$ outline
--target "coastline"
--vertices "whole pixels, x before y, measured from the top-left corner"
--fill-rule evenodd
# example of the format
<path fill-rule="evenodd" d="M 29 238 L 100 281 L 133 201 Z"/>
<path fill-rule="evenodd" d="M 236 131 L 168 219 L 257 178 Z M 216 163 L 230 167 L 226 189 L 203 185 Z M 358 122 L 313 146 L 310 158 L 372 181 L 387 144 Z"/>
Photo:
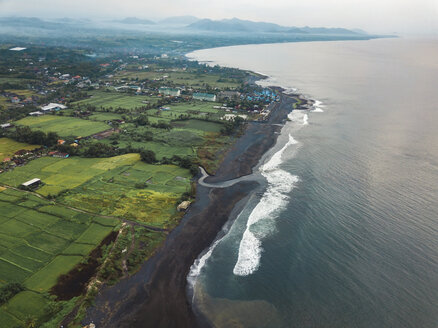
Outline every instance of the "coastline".
<path fill-rule="evenodd" d="M 209 325 L 195 314 L 195 310 L 187 298 L 187 277 L 194 262 L 214 241 L 225 225 L 246 201 L 258 184 L 257 182 L 243 181 L 226 188 L 210 188 L 197 184 L 196 202 L 188 211 L 179 225 L 169 235 L 163 246 L 148 260 L 144 263 L 139 272 L 111 287 L 104 287 L 99 293 L 93 307 L 88 310 L 84 323 L 93 322 L 99 326 L 110 327 L 196 327 Z M 296 100 L 297 94 L 287 95 L 282 88 L 275 88 L 281 95 L 280 102 L 271 104 L 271 113 L 267 122 L 249 122 L 243 134 L 228 151 L 215 175 L 207 178 L 206 183 L 223 182 L 251 174 L 253 170 L 259 163 L 264 154 L 276 144 L 277 138 Z"/>

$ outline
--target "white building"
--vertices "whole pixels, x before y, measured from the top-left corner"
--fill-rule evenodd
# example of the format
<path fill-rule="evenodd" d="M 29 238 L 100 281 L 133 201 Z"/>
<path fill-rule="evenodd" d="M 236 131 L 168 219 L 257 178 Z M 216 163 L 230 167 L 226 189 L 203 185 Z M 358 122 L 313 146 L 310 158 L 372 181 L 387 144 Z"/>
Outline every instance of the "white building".
<path fill-rule="evenodd" d="M 67 106 L 61 104 L 55 103 L 48 103 L 50 104 L 41 107 L 42 111 L 44 112 L 51 111 L 55 110 L 56 111 L 67 108 Z"/>
<path fill-rule="evenodd" d="M 32 116 L 40 116 L 45 114 L 39 111 L 35 111 L 37 112 L 30 112 L 29 115 Z"/>

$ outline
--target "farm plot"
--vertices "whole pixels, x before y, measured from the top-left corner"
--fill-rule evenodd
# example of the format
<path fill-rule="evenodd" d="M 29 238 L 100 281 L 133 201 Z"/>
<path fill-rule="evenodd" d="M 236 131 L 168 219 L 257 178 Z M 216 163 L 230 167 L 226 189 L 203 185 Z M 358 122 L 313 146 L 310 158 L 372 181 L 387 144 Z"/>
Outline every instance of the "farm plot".
<path fill-rule="evenodd" d="M 108 112 L 94 112 L 93 114 L 89 116 L 89 119 L 95 121 L 99 121 L 104 122 L 114 120 L 122 120 L 122 115 L 120 114 Z"/>
<path fill-rule="evenodd" d="M 82 136 L 83 137 L 92 135 L 109 129 L 111 127 L 102 122 L 98 122 L 80 119 L 78 118 L 50 115 L 45 115 L 37 117 L 26 117 L 16 122 L 17 124 L 29 126 L 32 129 L 40 130 L 44 132 L 54 132 L 63 137 L 73 136 L 74 137 Z"/>
<path fill-rule="evenodd" d="M 83 260 L 118 224 L 118 220 L 108 219 L 103 226 L 100 220 L 84 213 L 79 213 L 58 205 L 54 205 L 47 201 L 25 192 L 8 189 L 3 189 L 0 193 L 0 211 L 2 219 L 0 223 L 0 284 L 15 282 L 22 284 L 26 288 L 0 307 L 0 320 L 11 327 L 23 325 L 29 317 L 38 318 L 44 314 L 45 306 L 51 301 L 46 294 L 57 282 L 59 276 L 66 273 Z"/>
<path fill-rule="evenodd" d="M 138 161 L 136 164 L 107 172 L 89 181 L 83 185 L 61 196 L 60 201 L 74 207 L 79 207 L 91 212 L 120 217 L 128 219 L 141 221 L 159 227 L 166 227 L 174 223 L 174 219 L 177 215 L 176 206 L 182 194 L 190 190 L 190 174 L 188 170 L 171 165 L 149 165 Z"/>
<path fill-rule="evenodd" d="M 125 165 L 133 164 L 139 160 L 139 155 L 135 154 L 127 154 L 120 156 L 100 159 L 96 158 L 82 158 L 76 157 L 64 159 L 49 157 L 44 157 L 30 162 L 26 165 L 4 173 L 0 177 L 0 182 L 7 184 L 11 186 L 18 187 L 20 184 L 33 178 L 40 178 L 44 184 L 37 192 L 45 196 L 58 194 L 62 191 L 66 191 L 77 187 L 84 183 L 90 179 L 112 169 Z"/>
<path fill-rule="evenodd" d="M 178 201 L 183 193 L 190 190 L 190 174 L 188 170 L 171 165 L 149 165 L 141 162 L 139 154 L 128 154 L 109 158 L 90 159 L 76 157 L 64 159 L 47 157 L 37 159 L 26 165 L 0 175 L 0 182 L 13 186 L 18 186 L 25 181 L 35 177 L 40 178 L 44 185 L 36 191 L 43 196 L 63 194 L 58 196 L 57 201 L 68 205 L 95 213 L 120 217 L 146 222 L 159 226 L 168 225 L 170 219 L 176 215 L 176 206 Z M 45 227 L 44 231 L 54 236 L 46 236 L 57 248 L 62 249 L 65 245 L 58 238 L 71 240 L 76 229 L 73 225 L 63 232 L 63 227 L 53 223 L 49 229 Z M 71 210 L 50 206 L 39 206 L 38 213 L 52 215 L 58 217 L 69 217 Z M 15 196 L 0 194 L 0 201 L 15 201 Z M 32 206 L 32 199 L 26 199 L 24 208 L 29 209 L 25 206 Z M 24 225 L 20 230 L 22 234 L 26 234 Z"/>
<path fill-rule="evenodd" d="M 153 80 L 162 80 L 180 86 L 202 87 L 208 85 L 214 88 L 238 88 L 241 82 L 237 79 L 225 78 L 218 74 L 201 74 L 190 72 L 168 72 L 138 71 L 122 71 L 114 77 L 118 79 L 137 79 L 142 80 L 146 79 Z"/>
<path fill-rule="evenodd" d="M 148 103 L 155 104 L 159 97 L 152 97 L 140 95 L 132 95 L 121 92 L 113 91 L 106 91 L 98 90 L 90 92 L 91 97 L 77 102 L 72 103 L 73 106 L 85 106 L 89 105 L 94 106 L 97 108 L 111 108 L 115 109 L 119 107 L 129 109 L 133 109 L 144 106 Z"/>
<path fill-rule="evenodd" d="M 155 111 L 156 112 L 150 111 L 147 113 L 151 116 L 150 118 L 152 122 L 154 118 L 157 120 L 161 119 L 162 120 L 170 121 L 179 119 L 181 116 L 185 116 L 190 115 L 190 118 L 206 119 L 218 121 L 220 125 L 220 118 L 224 115 L 224 110 L 213 108 L 216 106 L 223 106 L 219 103 L 210 102 L 192 101 L 187 103 L 179 103 L 171 104 L 166 106 L 167 110 Z"/>
<path fill-rule="evenodd" d="M 8 138 L 0 138 L 0 161 L 1 161 L 5 158 L 13 156 L 16 152 L 23 149 L 27 150 L 31 150 L 41 147 L 37 145 L 32 145 L 25 143 L 18 142 Z"/>

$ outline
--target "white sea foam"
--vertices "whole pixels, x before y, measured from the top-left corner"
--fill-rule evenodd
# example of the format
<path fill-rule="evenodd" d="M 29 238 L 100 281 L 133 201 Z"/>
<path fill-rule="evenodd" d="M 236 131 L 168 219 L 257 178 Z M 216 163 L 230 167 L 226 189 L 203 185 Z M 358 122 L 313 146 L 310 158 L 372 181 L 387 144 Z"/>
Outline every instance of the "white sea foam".
<path fill-rule="evenodd" d="M 325 110 L 321 109 L 325 107 L 321 101 L 315 100 L 313 106 L 312 105 L 313 109 L 312 112 L 325 112 L 323 111 Z"/>
<path fill-rule="evenodd" d="M 306 113 L 303 118 L 303 122 L 302 125 L 308 125 L 308 114 Z"/>
<path fill-rule="evenodd" d="M 298 124 L 299 125 L 308 125 L 308 116 L 307 111 L 299 110 L 293 110 L 288 116 L 289 120 Z"/>
<path fill-rule="evenodd" d="M 192 288 L 193 288 L 196 281 L 196 279 L 199 275 L 202 269 L 205 265 L 207 261 L 211 256 L 213 251 L 218 244 L 221 240 L 222 239 L 218 239 L 212 244 L 206 253 L 196 259 L 193 264 L 190 268 L 190 271 L 187 277 L 187 280 Z"/>
<path fill-rule="evenodd" d="M 275 231 L 275 226 L 273 222 L 287 205 L 288 195 L 298 181 L 298 177 L 278 168 L 282 161 L 281 157 L 283 153 L 289 146 L 298 143 L 293 137 L 289 135 L 289 141 L 277 152 L 271 158 L 271 159 L 260 168 L 261 174 L 268 180 L 268 187 L 260 201 L 253 210 L 250 215 L 247 222 L 247 226 L 240 244 L 238 258 L 233 271 L 234 275 L 243 276 L 251 274 L 258 269 L 262 252 L 261 240 L 265 238 Z"/>

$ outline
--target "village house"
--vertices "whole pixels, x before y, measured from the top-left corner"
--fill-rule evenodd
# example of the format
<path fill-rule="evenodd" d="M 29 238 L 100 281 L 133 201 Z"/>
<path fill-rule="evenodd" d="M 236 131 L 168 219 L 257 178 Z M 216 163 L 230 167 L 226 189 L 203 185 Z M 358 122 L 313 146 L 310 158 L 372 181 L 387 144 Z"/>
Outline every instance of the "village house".
<path fill-rule="evenodd" d="M 53 157 L 60 158 L 68 158 L 69 156 L 69 154 L 68 153 L 64 153 L 55 151 L 52 151 L 48 153 L 48 155 Z"/>
<path fill-rule="evenodd" d="M 15 97 L 11 97 L 11 103 L 16 104 L 20 102 L 20 99 L 18 97 L 14 96 Z"/>
<path fill-rule="evenodd" d="M 35 178 L 30 180 L 26 182 L 25 182 L 20 185 L 20 188 L 26 190 L 34 190 L 40 186 L 42 182 L 41 181 L 39 178 Z"/>
<path fill-rule="evenodd" d="M 41 110 L 44 112 L 53 111 L 53 110 L 57 111 L 62 109 L 66 109 L 68 107 L 66 106 L 61 104 L 55 103 L 48 103 L 50 104 L 41 107 Z"/>
<path fill-rule="evenodd" d="M 40 116 L 45 114 L 39 111 L 34 111 L 36 112 L 30 112 L 29 115 L 32 116 Z"/>

